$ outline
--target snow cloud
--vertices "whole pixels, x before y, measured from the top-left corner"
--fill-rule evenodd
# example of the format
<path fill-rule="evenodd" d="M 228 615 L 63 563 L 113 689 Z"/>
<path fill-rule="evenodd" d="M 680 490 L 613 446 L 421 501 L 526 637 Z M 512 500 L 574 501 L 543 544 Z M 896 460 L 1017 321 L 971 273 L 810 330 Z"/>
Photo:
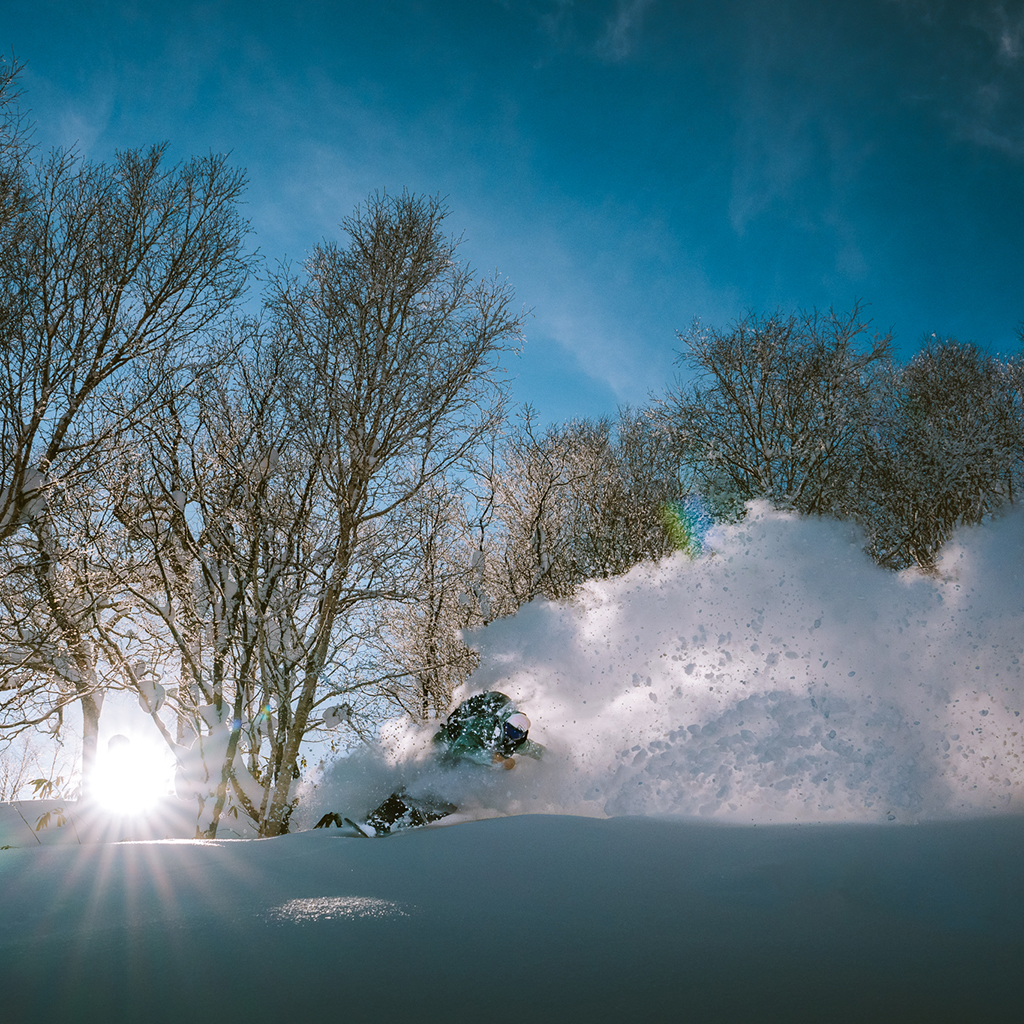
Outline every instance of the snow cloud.
<path fill-rule="evenodd" d="M 388 742 L 392 766 L 379 757 L 339 765 L 323 796 L 383 797 L 399 775 L 406 785 L 443 793 L 470 813 L 548 811 L 602 815 L 694 815 L 740 822 L 921 820 L 1019 809 L 1022 796 L 1022 658 L 1024 651 L 1024 514 L 964 532 L 945 550 L 938 577 L 888 573 L 867 559 L 858 532 L 846 524 L 786 515 L 755 505 L 744 523 L 711 531 L 712 552 L 692 562 L 681 555 L 656 566 L 642 565 L 622 578 L 589 584 L 578 600 L 565 604 L 538 602 L 469 636 L 483 659 L 469 690 L 497 689 L 509 694 L 534 721 L 530 736 L 549 747 L 544 762 L 524 762 L 514 773 L 469 771 L 442 779 L 424 758 L 430 734 L 397 729 Z"/>

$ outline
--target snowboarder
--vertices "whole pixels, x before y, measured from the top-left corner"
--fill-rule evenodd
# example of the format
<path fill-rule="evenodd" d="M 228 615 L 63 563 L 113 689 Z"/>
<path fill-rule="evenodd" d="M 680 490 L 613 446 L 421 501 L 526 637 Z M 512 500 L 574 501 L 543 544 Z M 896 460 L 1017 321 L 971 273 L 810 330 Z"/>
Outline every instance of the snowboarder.
<path fill-rule="evenodd" d="M 504 693 L 492 691 L 470 697 L 456 708 L 433 738 L 434 745 L 439 748 L 439 761 L 449 766 L 466 760 L 480 764 L 500 764 L 507 769 L 515 767 L 515 754 L 540 759 L 544 748 L 527 738 L 531 722 Z"/>
<path fill-rule="evenodd" d="M 456 708 L 432 739 L 438 764 L 449 767 L 466 762 L 512 770 L 519 755 L 540 759 L 545 749 L 527 737 L 531 722 L 505 694 L 492 691 L 470 697 Z M 453 813 L 458 808 L 445 800 L 433 797 L 411 797 L 402 789 L 392 794 L 368 816 L 364 826 L 335 814 L 325 814 L 315 827 L 325 827 L 332 823 L 366 836 L 385 835 L 395 830 L 420 826 Z"/>

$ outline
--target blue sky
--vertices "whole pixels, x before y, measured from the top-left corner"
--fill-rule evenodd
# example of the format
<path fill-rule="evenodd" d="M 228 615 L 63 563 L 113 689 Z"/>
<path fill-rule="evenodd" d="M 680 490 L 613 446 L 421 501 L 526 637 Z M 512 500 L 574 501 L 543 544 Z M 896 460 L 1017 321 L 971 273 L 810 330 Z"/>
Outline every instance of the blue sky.
<path fill-rule="evenodd" d="M 510 362 L 516 400 L 533 402 L 544 420 L 604 414 L 661 390 L 673 375 L 677 336 L 696 317 L 719 327 L 750 309 L 848 307 L 861 298 L 878 329 L 893 329 L 902 354 L 912 353 L 925 333 L 950 334 L 1001 352 L 1016 351 L 1024 300 L 1024 4 L 975 0 L 723 0 L 714 4 L 660 0 L 429 0 L 163 3 L 149 0 L 5 3 L 0 46 L 29 65 L 20 80 L 42 146 L 73 146 L 92 159 L 166 139 L 175 157 L 225 151 L 249 173 L 246 215 L 265 257 L 299 259 L 375 188 L 446 195 L 452 232 L 465 234 L 464 254 L 480 271 L 505 274 L 532 313 L 523 356 Z"/>

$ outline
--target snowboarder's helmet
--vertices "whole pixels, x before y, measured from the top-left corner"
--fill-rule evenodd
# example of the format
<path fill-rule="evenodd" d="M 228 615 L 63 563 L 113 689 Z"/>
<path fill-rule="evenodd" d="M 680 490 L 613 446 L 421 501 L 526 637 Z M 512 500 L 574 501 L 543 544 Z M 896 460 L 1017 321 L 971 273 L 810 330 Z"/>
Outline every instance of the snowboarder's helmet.
<path fill-rule="evenodd" d="M 525 741 L 531 723 L 527 716 L 521 712 L 517 712 L 509 717 L 504 724 L 504 736 L 506 740 L 513 744 L 517 745 Z"/>

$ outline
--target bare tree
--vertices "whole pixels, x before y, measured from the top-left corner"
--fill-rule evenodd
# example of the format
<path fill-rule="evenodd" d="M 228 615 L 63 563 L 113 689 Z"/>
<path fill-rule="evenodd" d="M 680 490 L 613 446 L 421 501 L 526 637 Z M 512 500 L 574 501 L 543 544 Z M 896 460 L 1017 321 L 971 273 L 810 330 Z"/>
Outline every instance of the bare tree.
<path fill-rule="evenodd" d="M 440 478 L 432 482 L 407 507 L 397 527 L 409 542 L 408 578 L 412 594 L 409 600 L 397 602 L 387 611 L 380 655 L 381 695 L 419 722 L 448 712 L 454 689 L 466 680 L 478 660 L 460 636 L 460 630 L 483 621 L 476 601 L 469 598 L 476 578 L 472 531 L 468 520 L 463 496 L 450 480 Z"/>
<path fill-rule="evenodd" d="M 261 346 L 251 324 L 221 341 L 221 359 L 211 360 L 186 389 L 165 376 L 167 387 L 145 423 L 123 436 L 121 449 L 103 470 L 104 486 L 120 528 L 118 545 L 109 545 L 105 563 L 132 612 L 99 631 L 104 659 L 118 668 L 124 685 L 133 690 L 179 761 L 181 785 L 199 799 L 200 833 L 214 836 L 232 784 L 237 802 L 258 821 L 261 737 L 267 737 L 269 717 L 258 713 L 271 702 L 258 683 L 269 630 L 262 616 L 276 596 L 281 573 L 265 566 L 277 538 L 295 528 L 294 511 L 272 487 L 286 428 L 273 394 L 279 389 L 273 353 Z M 246 745 L 243 728 L 254 732 L 255 750 Z M 175 713 L 169 726 L 162 714 L 165 706 Z"/>
<path fill-rule="evenodd" d="M 17 532 L 2 548 L 3 577 L 0 581 L 0 665 L 5 666 L 0 679 L 2 717 L 0 728 L 7 737 L 46 724 L 55 735 L 60 730 L 67 706 L 77 703 L 82 711 L 83 788 L 88 791 L 105 688 L 95 646 L 95 631 L 101 620 L 117 614 L 110 600 L 108 582 L 91 555 L 90 542 L 98 523 L 89 502 L 95 493 L 81 482 L 73 490 L 50 486 L 46 508 L 34 515 L 29 528 Z"/>
<path fill-rule="evenodd" d="M 438 200 L 404 194 L 398 198 L 378 193 L 342 225 L 350 240 L 344 248 L 329 242 L 314 249 L 300 277 L 284 272 L 274 280 L 270 304 L 275 326 L 291 347 L 296 363 L 286 392 L 305 458 L 323 486 L 323 510 L 332 527 L 327 571 L 314 614 L 297 646 L 302 656 L 294 665 L 295 699 L 282 753 L 282 763 L 263 827 L 266 835 L 284 831 L 291 806 L 291 783 L 338 625 L 366 601 L 404 595 L 408 588 L 391 574 L 408 542 L 387 528 L 395 516 L 431 484 L 462 466 L 492 428 L 502 400 L 496 376 L 498 354 L 521 338 L 522 314 L 511 312 L 511 291 L 503 281 L 474 279 L 473 271 L 456 260 L 457 242 L 441 233 L 447 211 Z"/>
<path fill-rule="evenodd" d="M 28 136 L 25 119 L 18 108 L 17 77 L 23 65 L 13 59 L 9 62 L 0 56 L 0 266 L 12 266 L 18 263 L 22 253 L 29 199 L 27 156 L 29 152 Z M 18 317 L 19 309 L 19 291 L 16 283 L 6 275 L 0 281 L 0 338 L 6 339 Z"/>
<path fill-rule="evenodd" d="M 859 507 L 856 514 L 868 531 L 874 556 L 883 565 L 899 569 L 914 564 L 930 571 L 941 548 L 958 525 L 978 523 L 1006 502 L 1014 501 L 1024 450 L 1018 366 L 985 355 L 974 344 L 932 337 L 905 367 L 896 368 L 889 379 L 885 409 L 863 450 L 863 470 L 857 488 Z"/>
<path fill-rule="evenodd" d="M 518 424 L 495 445 L 495 457 L 479 478 L 477 503 L 487 512 L 479 525 L 480 540 L 474 555 L 478 581 L 473 588 L 486 603 L 481 609 L 484 621 L 511 613 L 538 594 L 556 600 L 571 596 L 587 579 L 606 578 L 626 572 L 640 561 L 660 559 L 674 549 L 663 519 L 666 505 L 686 493 L 678 462 L 665 434 L 647 411 L 620 410 L 617 419 L 577 420 L 536 431 L 533 410 L 525 408 Z"/>
<path fill-rule="evenodd" d="M 235 210 L 245 177 L 214 155 L 165 169 L 163 147 L 120 153 L 111 167 L 56 151 L 38 167 L 29 183 L 28 209 L 23 218 L 17 258 L 4 264 L 4 283 L 16 313 L 5 325 L 0 406 L 0 543 L 18 529 L 48 477 L 58 472 L 65 481 L 83 470 L 103 440 L 124 425 L 103 416 L 105 397 L 118 387 L 133 364 L 165 364 L 191 358 L 194 342 L 239 296 L 246 280 L 247 260 L 242 251 L 244 227 Z M 121 417 L 144 415 L 154 395 L 140 390 L 133 408 L 118 407 Z"/>
<path fill-rule="evenodd" d="M 857 306 L 848 314 L 747 316 L 724 332 L 696 325 L 681 338 L 687 349 L 680 358 L 696 371 L 696 381 L 689 385 L 678 383 L 661 403 L 661 413 L 674 438 L 681 461 L 693 467 L 699 489 L 707 493 L 728 489 L 741 501 L 764 497 L 781 506 L 812 514 L 846 514 L 851 481 L 855 478 L 860 443 L 871 421 L 878 377 L 890 358 L 891 335 L 868 337 L 868 327 Z M 859 352 L 857 342 L 868 339 L 866 348 Z"/>
<path fill-rule="evenodd" d="M 568 425 L 566 439 L 581 483 L 569 490 L 567 556 L 574 587 L 585 579 L 608 578 L 626 572 L 641 561 L 658 560 L 675 550 L 665 526 L 666 508 L 687 492 L 687 470 L 680 465 L 665 434 L 647 410 L 636 410 L 621 408 L 616 420 L 578 421 Z"/>
<path fill-rule="evenodd" d="M 17 728 L 25 720 L 11 711 L 29 694 L 38 698 L 45 677 L 59 690 L 48 711 L 59 714 L 71 691 L 83 711 L 83 780 L 88 788 L 95 757 L 102 688 L 97 669 L 94 629 L 101 608 L 95 603 L 87 554 L 93 510 L 84 506 L 79 495 L 119 433 L 147 416 L 168 375 L 197 361 L 202 336 L 231 306 L 243 289 L 249 265 L 241 246 L 245 228 L 235 209 L 245 177 L 214 155 L 169 168 L 164 165 L 164 147 L 120 153 L 111 165 L 92 163 L 59 151 L 31 168 L 19 165 L 19 201 L 13 214 L 5 207 L 5 252 L 0 289 L 4 304 L 0 366 L 0 557 L 4 559 L 5 618 L 0 623 L 0 661 L 6 665 L 3 728 Z M 34 594 L 27 607 L 19 592 L 30 573 Z M 76 530 L 68 515 L 73 508 L 80 512 Z M 40 641 L 26 642 L 26 629 Z"/>
<path fill-rule="evenodd" d="M 174 751 L 201 803 L 201 831 L 212 836 L 229 801 L 269 836 L 287 830 L 306 736 L 344 720 L 359 734 L 359 717 L 403 671 L 433 675 L 431 700 L 439 701 L 444 671 L 437 653 L 413 668 L 382 660 L 382 610 L 430 599 L 442 576 L 425 567 L 423 543 L 431 544 L 433 503 L 498 421 L 503 396 L 496 375 L 498 354 L 519 339 L 522 316 L 510 311 L 511 293 L 502 281 L 479 281 L 455 258 L 457 243 L 441 234 L 445 209 L 433 199 L 377 196 L 345 223 L 351 243 L 317 247 L 301 275 L 282 272 L 272 283 L 267 324 L 247 326 L 230 363 L 208 357 L 203 367 L 164 365 L 158 376 L 136 373 L 133 386 L 107 408 L 120 413 L 118 437 L 92 476 L 115 520 L 89 544 L 90 573 L 109 573 L 116 596 L 106 613 L 88 620 L 92 662 L 137 694 Z M 153 385 L 145 406 L 132 404 L 148 382 Z"/>
<path fill-rule="evenodd" d="M 110 659 L 130 664 L 144 645 L 154 652 L 146 669 L 162 660 L 183 682 L 162 695 L 184 726 L 176 736 L 165 723 L 164 734 L 184 766 L 198 745 L 205 833 L 213 834 L 228 795 L 266 836 L 286 831 L 307 735 L 343 720 L 359 731 L 359 702 L 385 692 L 403 668 L 380 658 L 382 611 L 422 598 L 421 533 L 415 522 L 469 457 L 500 414 L 501 392 L 495 374 L 498 354 L 519 337 L 521 316 L 510 312 L 511 293 L 502 282 L 476 282 L 441 231 L 445 210 L 433 199 L 377 196 L 344 223 L 350 244 L 316 247 L 300 276 L 283 271 L 272 282 L 267 323 L 252 327 L 233 370 L 205 376 L 180 406 L 165 400 L 137 433 L 135 452 L 120 502 L 133 549 L 136 581 L 125 580 L 148 636 L 108 633 Z M 143 699 L 155 690 L 145 672 L 131 681 Z"/>
<path fill-rule="evenodd" d="M 481 609 L 485 619 L 507 616 L 539 594 L 553 598 L 568 596 L 574 589 L 561 551 L 570 538 L 565 512 L 568 494 L 574 486 L 582 485 L 588 473 L 573 457 L 568 428 L 553 426 L 539 436 L 534 426 L 534 409 L 526 406 L 517 426 L 502 439 L 498 462 L 488 482 L 494 493 L 490 500 L 495 510 L 497 530 L 492 530 L 488 545 L 497 557 L 487 558 L 487 549 L 481 542 L 476 569 L 484 570 L 486 607 Z"/>

